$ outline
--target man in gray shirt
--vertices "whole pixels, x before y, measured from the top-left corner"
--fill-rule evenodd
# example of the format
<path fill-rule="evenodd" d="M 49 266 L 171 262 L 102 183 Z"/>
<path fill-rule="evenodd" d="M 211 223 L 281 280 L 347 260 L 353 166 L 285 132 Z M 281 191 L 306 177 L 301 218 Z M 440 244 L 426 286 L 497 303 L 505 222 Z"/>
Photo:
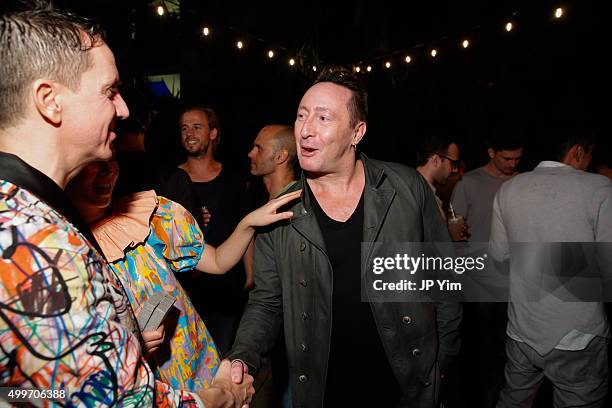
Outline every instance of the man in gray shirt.
<path fill-rule="evenodd" d="M 470 228 L 470 242 L 488 242 L 489 236 L 493 199 L 501 184 L 517 174 L 516 168 L 520 162 L 523 152 L 522 141 L 513 134 L 502 132 L 493 138 L 487 151 L 490 159 L 486 165 L 473 170 L 465 174 L 454 189 L 451 200 L 456 213 L 464 216 Z"/>
<path fill-rule="evenodd" d="M 608 364 L 607 353 L 608 324 L 602 302 L 569 301 L 559 293 L 572 293 L 568 288 L 567 265 L 577 266 L 576 257 L 568 258 L 568 251 L 581 243 L 612 243 L 612 181 L 602 176 L 585 172 L 591 160 L 593 146 L 592 139 L 583 133 L 573 132 L 566 135 L 556 133 L 563 141 L 556 150 L 554 161 L 543 161 L 533 171 L 517 176 L 503 185 L 494 199 L 490 253 L 497 261 L 510 260 L 510 301 L 508 308 L 506 382 L 497 407 L 529 407 L 544 377 L 548 378 L 554 386 L 554 407 L 602 407 L 607 391 Z M 603 272 L 609 272 L 609 260 L 602 263 Z M 557 286 L 551 287 L 542 286 L 554 282 Z M 564 282 L 563 291 L 558 285 Z M 572 132 L 566 129 L 559 132 Z M 590 250 L 582 245 L 583 250 Z"/>

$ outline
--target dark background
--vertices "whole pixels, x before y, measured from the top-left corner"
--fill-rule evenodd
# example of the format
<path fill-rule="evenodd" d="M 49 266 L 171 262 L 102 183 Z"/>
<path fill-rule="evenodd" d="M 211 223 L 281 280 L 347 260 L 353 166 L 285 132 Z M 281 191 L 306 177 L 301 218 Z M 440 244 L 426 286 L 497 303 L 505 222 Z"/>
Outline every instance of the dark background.
<path fill-rule="evenodd" d="M 107 32 L 109 45 L 115 52 L 131 111 L 137 116 L 143 104 L 156 112 L 148 140 L 148 150 L 158 156 L 160 163 L 171 166 L 183 159 L 178 142 L 177 113 L 179 100 L 149 97 L 144 79 L 145 75 L 181 73 L 181 102 L 202 102 L 214 108 L 220 116 L 222 141 L 221 159 L 247 169 L 247 153 L 258 130 L 267 123 L 292 123 L 301 96 L 315 75 L 310 66 L 333 62 L 353 66 L 362 60 L 372 64 L 373 72 L 362 74 L 370 94 L 370 112 L 367 135 L 360 149 L 372 157 L 411 164 L 414 156 L 414 145 L 422 131 L 432 126 L 444 126 L 457 136 L 468 170 L 486 162 L 486 137 L 507 126 L 524 135 L 527 141 L 522 170 L 531 169 L 543 155 L 555 123 L 565 121 L 579 122 L 579 128 L 598 132 L 605 140 L 609 139 L 605 96 L 609 88 L 609 35 L 601 2 L 587 1 L 426 1 L 351 1 L 269 2 L 180 0 L 163 3 L 170 8 L 180 6 L 180 13 L 167 13 L 161 17 L 154 12 L 161 1 L 65 0 L 52 3 L 98 19 Z M 565 15 L 559 21 L 552 18 L 555 7 L 564 7 Z M 205 24 L 212 29 L 211 37 L 203 37 L 200 31 Z M 503 27 L 507 21 L 513 21 L 515 29 L 508 34 Z M 459 45 L 465 37 L 472 43 L 466 51 Z M 265 56 L 270 47 L 277 53 L 272 61 Z M 298 59 L 298 66 L 291 68 L 287 62 L 290 57 Z M 440 53 L 434 60 L 428 54 L 434 46 Z M 402 61 L 407 52 L 414 58 L 410 65 Z M 235 40 L 245 41 L 244 49 L 237 51 Z M 382 66 L 387 59 L 394 65 L 388 70 Z M 610 151 L 600 149 L 609 162 Z"/>

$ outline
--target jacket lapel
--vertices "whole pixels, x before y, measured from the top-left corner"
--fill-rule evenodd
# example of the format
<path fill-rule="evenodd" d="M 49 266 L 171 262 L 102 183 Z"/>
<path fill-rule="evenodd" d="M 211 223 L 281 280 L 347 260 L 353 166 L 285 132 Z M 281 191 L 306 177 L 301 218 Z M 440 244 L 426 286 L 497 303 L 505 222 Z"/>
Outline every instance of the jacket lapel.
<path fill-rule="evenodd" d="M 392 187 L 381 187 L 386 177 L 384 170 L 368 160 L 366 156 L 362 154 L 361 158 L 364 164 L 366 176 L 366 181 L 364 203 L 363 247 L 362 248 L 365 252 L 362 257 L 363 267 L 367 264 L 372 252 L 374 244 L 377 239 L 396 192 Z"/>

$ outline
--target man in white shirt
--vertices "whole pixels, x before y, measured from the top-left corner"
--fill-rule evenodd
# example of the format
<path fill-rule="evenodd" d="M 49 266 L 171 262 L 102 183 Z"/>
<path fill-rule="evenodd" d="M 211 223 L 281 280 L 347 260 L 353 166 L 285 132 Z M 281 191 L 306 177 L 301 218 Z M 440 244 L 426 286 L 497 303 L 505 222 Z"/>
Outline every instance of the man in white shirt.
<path fill-rule="evenodd" d="M 589 245 L 608 246 L 612 239 L 612 181 L 602 176 L 585 172 L 591 160 L 593 144 L 588 135 L 565 129 L 555 134 L 561 140 L 553 161 L 543 161 L 533 171 L 516 176 L 501 187 L 494 200 L 490 253 L 496 260 L 510 260 L 510 291 L 511 301 L 508 308 L 506 382 L 497 407 L 523 407 L 531 405 L 544 376 L 552 382 L 554 389 L 554 406 L 602 407 L 606 396 L 608 372 L 607 345 L 609 329 L 602 302 L 570 301 L 561 297 L 559 293 L 572 293 L 567 284 L 568 275 L 565 270 L 569 264 L 576 265 L 577 257 L 567 258 L 573 248 L 589 249 Z M 610 259 L 602 261 L 603 272 L 610 272 Z M 542 284 L 556 283 L 554 290 Z M 565 282 L 563 292 L 557 286 Z"/>

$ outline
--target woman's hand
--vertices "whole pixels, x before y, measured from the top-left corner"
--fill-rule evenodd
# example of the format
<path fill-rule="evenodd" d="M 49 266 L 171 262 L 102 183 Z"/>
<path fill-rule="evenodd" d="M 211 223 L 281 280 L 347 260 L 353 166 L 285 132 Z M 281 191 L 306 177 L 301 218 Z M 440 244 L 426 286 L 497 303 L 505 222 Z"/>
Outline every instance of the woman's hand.
<path fill-rule="evenodd" d="M 217 248 L 207 244 L 196 267 L 197 271 L 213 274 L 224 274 L 241 260 L 255 233 L 255 227 L 268 225 L 281 220 L 287 219 L 293 216 L 293 212 L 289 211 L 278 213 L 276 212 L 279 208 L 293 200 L 299 198 L 301 190 L 297 191 L 272 200 L 263 206 L 252 212 L 242 219 L 232 234 Z"/>
<path fill-rule="evenodd" d="M 277 213 L 278 208 L 300 197 L 302 190 L 300 190 L 286 194 L 278 198 L 273 199 L 261 207 L 248 214 L 243 220 L 246 226 L 251 227 L 265 226 L 282 220 L 291 218 L 294 214 L 290 211 Z"/>
<path fill-rule="evenodd" d="M 145 357 L 148 358 L 152 356 L 160 347 L 164 340 L 165 332 L 163 323 L 160 327 L 155 330 L 151 330 L 142 332 L 142 336 L 144 344 Z"/>

